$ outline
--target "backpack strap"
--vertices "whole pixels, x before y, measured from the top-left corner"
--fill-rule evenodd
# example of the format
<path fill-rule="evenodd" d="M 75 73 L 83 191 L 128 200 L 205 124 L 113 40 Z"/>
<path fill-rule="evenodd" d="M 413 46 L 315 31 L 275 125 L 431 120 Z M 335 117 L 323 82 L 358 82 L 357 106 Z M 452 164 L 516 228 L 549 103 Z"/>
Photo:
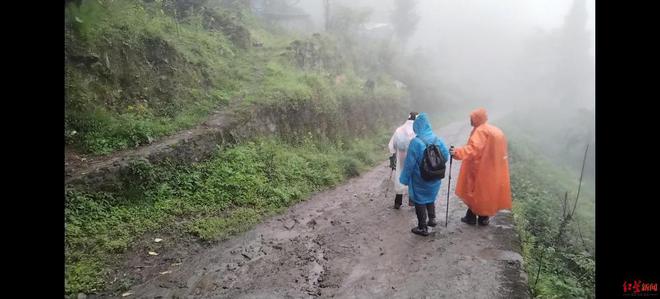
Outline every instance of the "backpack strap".
<path fill-rule="evenodd" d="M 428 147 L 429 144 L 420 137 L 418 136 L 415 137 L 419 139 L 425 144 L 426 147 Z M 434 140 L 435 142 L 433 144 L 437 143 L 438 137 L 436 136 Z"/>

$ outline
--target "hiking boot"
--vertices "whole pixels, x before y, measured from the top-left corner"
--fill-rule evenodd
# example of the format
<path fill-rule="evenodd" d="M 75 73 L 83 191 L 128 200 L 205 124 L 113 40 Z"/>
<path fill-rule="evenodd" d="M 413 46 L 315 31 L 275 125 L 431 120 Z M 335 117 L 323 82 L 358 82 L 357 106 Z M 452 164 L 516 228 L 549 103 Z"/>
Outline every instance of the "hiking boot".
<path fill-rule="evenodd" d="M 402 203 L 402 194 L 396 194 L 395 198 L 394 209 L 399 209 L 401 207 Z"/>
<path fill-rule="evenodd" d="M 414 227 L 411 231 L 412 233 L 423 236 L 428 236 L 429 234 L 428 230 L 426 229 L 421 229 L 418 227 Z"/>
<path fill-rule="evenodd" d="M 434 219 L 436 218 L 429 218 L 429 220 L 427 224 L 427 225 L 431 227 L 435 227 L 437 224 L 436 220 Z"/>
<path fill-rule="evenodd" d="M 487 226 L 489 223 L 489 217 L 487 216 L 479 216 L 478 219 L 478 224 L 481 226 Z"/>
<path fill-rule="evenodd" d="M 477 218 L 475 214 L 469 209 L 468 209 L 465 216 L 461 218 L 461 221 L 470 225 L 475 225 L 477 221 Z"/>
<path fill-rule="evenodd" d="M 461 220 L 463 222 L 470 225 L 474 225 L 476 224 L 476 220 L 468 218 L 469 217 L 462 217 Z"/>

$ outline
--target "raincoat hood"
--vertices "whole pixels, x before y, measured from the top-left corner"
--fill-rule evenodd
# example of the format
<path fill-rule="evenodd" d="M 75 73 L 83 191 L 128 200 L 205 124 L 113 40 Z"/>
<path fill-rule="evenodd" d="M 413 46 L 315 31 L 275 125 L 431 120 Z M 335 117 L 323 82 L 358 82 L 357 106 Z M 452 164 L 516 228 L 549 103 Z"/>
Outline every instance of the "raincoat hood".
<path fill-rule="evenodd" d="M 431 125 L 425 112 L 423 112 L 418 115 L 417 116 L 413 124 L 413 130 L 418 137 L 424 137 L 433 135 L 433 131 L 432 130 Z"/>
<path fill-rule="evenodd" d="M 470 113 L 470 117 L 474 127 L 477 127 L 487 122 L 488 119 L 486 110 L 483 108 L 479 108 L 474 110 Z"/>

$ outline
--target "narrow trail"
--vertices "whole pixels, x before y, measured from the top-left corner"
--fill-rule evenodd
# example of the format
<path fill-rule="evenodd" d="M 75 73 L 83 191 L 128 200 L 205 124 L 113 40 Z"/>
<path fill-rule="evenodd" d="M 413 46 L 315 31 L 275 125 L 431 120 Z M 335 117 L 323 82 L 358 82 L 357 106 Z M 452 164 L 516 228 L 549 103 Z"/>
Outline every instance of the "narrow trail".
<path fill-rule="evenodd" d="M 366 298 L 529 298 L 518 239 L 513 226 L 511 213 L 504 211 L 495 216 L 488 227 L 469 226 L 459 221 L 467 208 L 453 193 L 461 161 L 453 161 L 448 228 L 444 228 L 447 187 L 445 178 L 436 206 L 439 224 L 427 238 L 415 235 L 409 231 L 417 223 L 413 208 L 405 206 L 398 210 L 392 209 L 394 194 L 384 194 L 390 170 L 386 161 L 372 170 L 333 189 L 318 193 L 307 200 L 289 208 L 286 212 L 268 219 L 251 230 L 208 248 L 197 250 L 186 256 L 181 263 L 159 265 L 164 274 L 155 273 L 143 283 L 132 287 L 128 298 L 304 298 L 315 297 Z M 435 130 L 448 144 L 461 145 L 466 142 L 470 128 L 463 120 Z"/>
<path fill-rule="evenodd" d="M 233 118 L 229 108 L 215 111 L 205 122 L 193 128 L 179 132 L 173 135 L 165 137 L 151 144 L 129 149 L 123 150 L 104 156 L 82 155 L 71 150 L 65 149 L 65 184 L 73 181 L 93 172 L 102 171 L 109 167 L 117 166 L 130 160 L 139 157 L 146 157 L 154 153 L 159 152 L 166 151 L 178 144 L 192 141 L 200 136 L 207 135 L 215 132 L 219 132 L 226 127 L 229 120 Z"/>
<path fill-rule="evenodd" d="M 241 98 L 235 98 L 225 106 L 219 106 L 200 124 L 188 129 L 182 130 L 172 135 L 160 137 L 152 143 L 133 148 L 125 149 L 106 155 L 81 154 L 70 148 L 65 147 L 65 183 L 73 182 L 90 174 L 107 172 L 109 168 L 114 168 L 136 158 L 146 158 L 156 153 L 172 151 L 179 145 L 183 144 L 182 148 L 187 148 L 186 143 L 210 142 L 205 140 L 206 136 L 224 135 L 223 130 L 232 127 L 236 123 L 237 115 L 234 110 L 240 105 Z M 253 71 L 251 85 L 256 87 L 260 84 L 264 74 L 268 59 L 276 55 L 263 50 L 259 51 L 255 59 L 261 61 Z M 211 136 L 212 141 L 218 141 Z"/>

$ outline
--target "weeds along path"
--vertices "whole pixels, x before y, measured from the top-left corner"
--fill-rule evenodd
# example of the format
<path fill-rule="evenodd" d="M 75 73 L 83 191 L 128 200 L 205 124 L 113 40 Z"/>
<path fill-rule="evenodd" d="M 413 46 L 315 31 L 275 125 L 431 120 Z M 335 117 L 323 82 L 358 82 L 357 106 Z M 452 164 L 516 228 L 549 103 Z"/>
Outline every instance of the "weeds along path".
<path fill-rule="evenodd" d="M 238 100 L 230 102 L 229 106 L 220 106 L 202 123 L 193 128 L 187 129 L 171 135 L 159 139 L 151 144 L 129 149 L 118 151 L 111 154 L 102 156 L 82 155 L 71 150 L 65 149 L 65 184 L 81 178 L 93 172 L 102 172 L 109 168 L 117 167 L 135 158 L 146 158 L 153 154 L 161 152 L 171 151 L 175 146 L 189 142 L 195 143 L 207 136 L 215 134 L 223 134 L 223 130 L 232 126 L 236 120 L 236 112 L 234 111 L 238 105 Z M 256 87 L 264 74 L 264 66 L 268 60 L 268 54 L 259 52 L 256 57 L 261 62 L 258 67 L 253 70 L 253 82 L 248 83 Z"/>
<path fill-rule="evenodd" d="M 65 183 L 67 184 L 80 179 L 92 173 L 100 173 L 99 176 L 111 169 L 116 168 L 136 158 L 146 158 L 154 154 L 176 150 L 174 148 L 180 145 L 184 148 L 186 143 L 215 143 L 216 141 L 211 142 L 206 140 L 205 136 L 211 136 L 215 134 L 224 135 L 224 130 L 233 126 L 237 119 L 235 110 L 239 103 L 238 99 L 233 101 L 227 106 L 220 106 L 212 113 L 208 117 L 204 122 L 195 127 L 178 132 L 169 136 L 163 137 L 152 143 L 135 148 L 121 150 L 108 155 L 99 156 L 89 155 L 82 155 L 66 148 L 65 149 Z M 252 86 L 258 86 L 263 78 L 265 71 L 264 69 L 270 57 L 276 55 L 265 50 L 256 53 L 254 59 L 261 61 L 253 71 L 252 81 L 248 83 Z M 232 138 L 230 135 L 226 138 Z"/>
<path fill-rule="evenodd" d="M 110 155 L 94 157 L 82 157 L 73 152 L 65 150 L 65 183 L 71 182 L 93 172 L 103 171 L 105 169 L 119 166 L 119 164 L 125 163 L 137 157 L 147 157 L 154 153 L 168 151 L 178 144 L 196 140 L 194 139 L 200 136 L 207 135 L 220 132 L 227 127 L 229 122 L 233 119 L 231 109 L 226 108 L 222 108 L 211 115 L 205 122 L 194 128 L 188 129 L 164 138 L 151 144 L 142 146 L 136 149 L 128 149 L 116 152 Z"/>
<path fill-rule="evenodd" d="M 445 180 L 436 204 L 439 224 L 427 238 L 415 235 L 409 231 L 417 223 L 413 209 L 404 205 L 400 210 L 392 209 L 394 194 L 385 194 L 390 170 L 386 161 L 370 171 L 331 190 L 319 193 L 258 225 L 254 229 L 208 248 L 189 252 L 181 263 L 171 264 L 163 261 L 159 272 L 155 272 L 142 283 L 131 288 L 127 297 L 169 298 L 178 297 L 211 298 L 292 298 L 311 297 L 365 298 L 520 298 L 528 298 L 526 279 L 523 269 L 520 248 L 510 213 L 502 212 L 492 219 L 488 227 L 469 226 L 459 221 L 467 208 L 453 193 L 461 162 L 456 160 L 453 164 L 448 228 L 444 228 L 447 189 Z M 461 145 L 467 140 L 470 128 L 465 121 L 458 121 L 436 131 L 448 144 Z"/>

